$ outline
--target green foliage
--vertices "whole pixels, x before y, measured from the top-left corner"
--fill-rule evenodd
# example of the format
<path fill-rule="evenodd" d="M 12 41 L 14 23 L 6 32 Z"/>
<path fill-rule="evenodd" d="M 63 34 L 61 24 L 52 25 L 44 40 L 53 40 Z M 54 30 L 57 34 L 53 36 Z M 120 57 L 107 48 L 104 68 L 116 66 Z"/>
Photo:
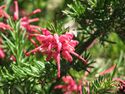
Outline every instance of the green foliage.
<path fill-rule="evenodd" d="M 83 13 L 84 15 L 85 9 L 82 5 L 81 2 L 80 2 L 76 0 L 75 0 L 73 4 L 69 4 L 67 5 L 70 10 L 71 11 L 66 10 L 62 12 L 71 17 L 73 17 L 78 19 Z"/>
<path fill-rule="evenodd" d="M 115 89 L 113 85 L 115 82 L 113 82 L 109 75 L 104 75 L 106 76 L 99 76 L 96 80 L 92 81 L 92 83 L 90 85 L 90 94 L 94 94 L 92 93 L 97 94 L 103 94 L 101 93 L 106 94 L 115 94 Z"/>

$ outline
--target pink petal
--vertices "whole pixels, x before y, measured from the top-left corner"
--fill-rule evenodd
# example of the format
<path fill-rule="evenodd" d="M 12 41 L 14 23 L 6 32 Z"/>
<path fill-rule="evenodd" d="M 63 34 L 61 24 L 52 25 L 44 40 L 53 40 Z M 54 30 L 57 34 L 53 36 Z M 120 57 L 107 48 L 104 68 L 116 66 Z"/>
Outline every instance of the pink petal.
<path fill-rule="evenodd" d="M 63 85 L 58 85 L 53 88 L 55 89 L 61 89 L 66 87 Z"/>
<path fill-rule="evenodd" d="M 0 22 L 0 28 L 3 28 L 1 29 L 6 30 L 7 29 L 8 30 L 12 30 L 12 28 L 7 24 Z"/>
<path fill-rule="evenodd" d="M 15 61 L 16 61 L 16 57 L 13 55 L 11 55 L 10 60 Z"/>
<path fill-rule="evenodd" d="M 0 6 L 0 17 L 10 18 L 10 16 L 3 10 L 5 7 L 5 5 L 1 5 L 3 6 Z"/>
<path fill-rule="evenodd" d="M 41 9 L 37 9 L 35 10 L 31 13 L 28 15 L 28 17 L 41 12 Z"/>
<path fill-rule="evenodd" d="M 68 51 L 62 51 L 62 54 L 63 58 L 70 62 L 72 62 L 73 58 L 72 60 L 72 57 Z"/>
<path fill-rule="evenodd" d="M 78 58 L 78 59 L 83 61 L 83 65 L 84 63 L 86 66 L 87 62 L 83 57 L 76 53 L 72 51 L 71 53 L 70 51 L 70 53 Z"/>
<path fill-rule="evenodd" d="M 74 47 L 73 47 L 68 43 L 62 43 L 63 45 L 62 50 L 68 50 L 66 51 L 71 52 L 75 50 Z"/>
<path fill-rule="evenodd" d="M 67 36 L 70 40 L 74 37 L 73 34 L 69 33 L 66 33 L 65 36 Z"/>
<path fill-rule="evenodd" d="M 54 34 L 54 38 L 57 46 L 57 52 L 61 53 L 60 52 L 62 47 L 62 45 L 59 40 L 59 36 L 56 34 Z"/>
<path fill-rule="evenodd" d="M 40 33 L 38 29 L 40 28 L 40 27 L 32 25 L 27 25 L 25 28 L 28 32 L 33 33 L 38 33 L 39 34 Z"/>
<path fill-rule="evenodd" d="M 62 79 L 64 82 L 68 84 L 69 82 L 73 80 L 71 76 L 66 76 L 65 78 L 65 75 Z"/>
<path fill-rule="evenodd" d="M 0 47 L 0 58 L 4 58 L 5 56 L 5 55 L 2 49 Z"/>
<path fill-rule="evenodd" d="M 99 73 L 99 75 L 104 75 L 111 72 L 115 69 L 116 65 L 113 65 L 113 66 L 109 68 L 104 71 Z"/>
<path fill-rule="evenodd" d="M 0 9 L 3 9 L 7 6 L 3 5 L 1 7 L 0 5 Z"/>
<path fill-rule="evenodd" d="M 69 46 L 70 44 L 73 48 L 74 47 L 78 45 L 78 41 L 72 40 L 69 42 Z"/>
<path fill-rule="evenodd" d="M 14 0 L 15 8 L 14 16 L 14 20 L 18 20 L 19 18 L 19 13 L 18 4 L 18 0 Z"/>
<path fill-rule="evenodd" d="M 36 14 L 41 12 L 41 9 L 37 9 L 33 11 L 32 14 Z"/>
<path fill-rule="evenodd" d="M 50 31 L 45 28 L 40 29 L 42 30 L 43 35 L 46 35 L 47 36 L 51 34 Z"/>
<path fill-rule="evenodd" d="M 48 42 L 53 40 L 53 36 L 49 35 L 50 36 L 39 35 L 37 36 L 36 37 L 36 38 L 39 42 L 41 45 L 44 41 L 50 43 Z"/>
<path fill-rule="evenodd" d="M 39 47 L 38 47 L 34 49 L 29 52 L 25 53 L 26 56 L 28 56 L 32 53 L 34 53 L 42 49 L 40 45 Z"/>
<path fill-rule="evenodd" d="M 23 17 L 22 19 L 21 17 L 21 27 L 25 27 L 24 28 L 28 25 L 29 25 L 28 18 L 27 17 Z"/>
<path fill-rule="evenodd" d="M 39 18 L 32 18 L 34 19 L 29 19 L 28 22 L 30 23 L 39 21 Z"/>

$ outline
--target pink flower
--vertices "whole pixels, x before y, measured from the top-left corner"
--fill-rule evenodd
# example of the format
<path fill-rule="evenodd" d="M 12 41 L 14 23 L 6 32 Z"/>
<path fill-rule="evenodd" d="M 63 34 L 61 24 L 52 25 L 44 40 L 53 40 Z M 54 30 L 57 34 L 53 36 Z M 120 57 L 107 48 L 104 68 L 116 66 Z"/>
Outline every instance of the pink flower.
<path fill-rule="evenodd" d="M 9 25 L 2 22 L 0 22 L 0 28 L 4 30 L 12 30 L 12 29 Z"/>
<path fill-rule="evenodd" d="M 39 9 L 34 10 L 30 15 L 29 13 L 29 15 L 22 18 L 21 19 L 21 26 L 19 27 L 24 28 L 28 31 L 31 32 L 35 32 L 39 33 L 37 29 L 41 27 L 33 25 L 30 25 L 30 23 L 39 21 L 39 18 L 37 18 L 29 19 L 29 16 L 31 16 L 40 12 L 42 11 Z M 18 0 L 14 0 L 14 8 L 15 6 L 14 13 L 14 17 L 13 15 L 14 19 L 14 20 L 18 20 L 19 18 L 19 11 Z M 5 5 L 2 6 L 0 6 L 0 18 L 3 17 L 3 18 L 7 18 L 7 19 L 11 17 L 4 11 Z M 12 30 L 12 29 L 8 24 L 1 22 L 0 23 L 0 29 L 7 30 Z M 4 58 L 5 56 L 4 52 L 2 48 L 0 48 L 0 58 Z M 15 60 L 12 56 L 11 58 L 13 58 Z"/>
<path fill-rule="evenodd" d="M 3 10 L 5 7 L 5 5 L 1 5 L 3 6 L 0 6 L 0 19 L 2 17 L 7 18 L 11 17 Z M 9 25 L 2 22 L 0 22 L 0 29 L 7 30 L 12 30 L 12 29 Z M 2 48 L 0 48 L 0 58 L 4 58 L 5 56 L 5 54 Z M 0 37 L 0 45 L 2 43 L 2 39 Z"/>
<path fill-rule="evenodd" d="M 14 20 L 18 20 L 19 18 L 19 13 L 18 4 L 18 0 L 14 0 L 15 9 L 14 14 Z"/>
<path fill-rule="evenodd" d="M 39 33 L 38 30 L 40 27 L 39 26 L 31 25 L 29 25 L 33 22 L 35 22 L 39 21 L 39 18 L 37 18 L 29 19 L 29 17 L 33 15 L 41 12 L 41 10 L 39 9 L 37 9 L 35 10 L 27 16 L 22 17 L 21 20 L 21 28 L 25 28 L 27 31 L 31 33 L 31 32 L 35 32 Z M 19 11 L 18 0 L 14 0 L 15 9 L 14 14 L 14 20 L 18 20 L 19 18 Z"/>
<path fill-rule="evenodd" d="M 5 5 L 1 5 L 3 6 L 0 6 L 0 19 L 2 17 L 3 18 L 7 18 L 7 19 L 11 17 L 3 10 L 5 7 Z M 5 30 L 12 30 L 12 29 L 9 25 L 2 22 L 0 22 L 0 29 Z M 0 48 L 0 58 L 4 58 L 5 56 L 5 54 L 2 48 Z M 0 36 L 0 46 L 2 44 L 2 40 Z"/>
<path fill-rule="evenodd" d="M 32 32 L 40 33 L 38 32 L 38 28 L 39 29 L 41 28 L 39 26 L 31 25 L 30 24 L 30 23 L 39 21 L 39 18 L 29 19 L 28 17 L 24 17 L 22 18 L 21 19 L 21 28 L 25 28 L 27 31 L 31 33 Z"/>
<path fill-rule="evenodd" d="M 0 58 L 4 58 L 5 56 L 5 54 L 2 48 L 0 48 Z"/>
<path fill-rule="evenodd" d="M 5 5 L 1 5 L 3 6 L 0 6 L 0 17 L 2 17 L 9 18 L 10 16 L 3 10 L 5 7 Z"/>
<path fill-rule="evenodd" d="M 22 18 L 21 19 L 21 27 L 26 29 L 28 32 L 33 33 L 31 32 L 39 33 L 38 29 L 42 29 L 38 26 L 32 25 L 30 25 L 31 23 L 39 21 L 39 18 L 37 18 L 29 19 L 29 17 L 33 15 L 41 12 L 41 10 L 39 9 L 37 9 L 35 10 L 27 16 L 26 16 Z"/>
<path fill-rule="evenodd" d="M 99 73 L 99 75 L 104 75 L 112 72 L 116 67 L 116 65 L 114 65 L 109 68 Z"/>
<path fill-rule="evenodd" d="M 73 59 L 72 58 L 71 54 L 77 57 L 78 57 L 78 59 L 82 60 L 85 65 L 87 63 L 85 59 L 80 56 L 76 53 L 75 52 L 75 47 L 78 43 L 79 42 L 75 40 L 71 40 L 73 39 L 73 35 L 68 33 L 64 34 L 59 36 L 58 34 L 51 35 L 51 33 L 46 29 L 42 29 L 43 33 L 43 35 L 39 34 L 30 34 L 30 37 L 34 37 L 32 36 L 36 37 L 36 38 L 40 44 L 40 46 L 35 48 L 36 49 L 34 49 L 29 52 L 25 54 L 27 55 L 31 55 L 29 54 L 37 52 L 41 52 L 46 55 L 47 55 L 46 61 L 47 59 L 47 61 L 51 59 L 52 58 L 56 61 L 58 70 L 58 74 L 57 72 L 58 77 L 60 77 L 60 60 L 62 54 L 62 57 L 66 60 L 70 62 L 72 62 Z"/>
<path fill-rule="evenodd" d="M 16 57 L 13 55 L 11 55 L 10 57 L 10 61 L 11 60 L 16 62 Z"/>
<path fill-rule="evenodd" d="M 0 58 L 4 58 L 5 56 L 5 54 L 2 47 L 0 49 Z M 2 46 L 2 38 L 0 36 L 0 46 Z"/>
<path fill-rule="evenodd" d="M 37 9 L 35 10 L 31 13 L 27 16 L 32 16 L 33 15 L 41 12 L 41 9 Z"/>
<path fill-rule="evenodd" d="M 65 76 L 67 77 L 62 77 L 62 79 L 65 84 L 63 85 L 59 85 L 55 86 L 55 89 L 62 89 L 64 92 L 64 94 L 73 94 L 74 92 L 80 94 L 82 94 L 82 87 L 81 83 L 78 84 L 78 86 L 74 80 L 73 80 L 71 76 Z"/>

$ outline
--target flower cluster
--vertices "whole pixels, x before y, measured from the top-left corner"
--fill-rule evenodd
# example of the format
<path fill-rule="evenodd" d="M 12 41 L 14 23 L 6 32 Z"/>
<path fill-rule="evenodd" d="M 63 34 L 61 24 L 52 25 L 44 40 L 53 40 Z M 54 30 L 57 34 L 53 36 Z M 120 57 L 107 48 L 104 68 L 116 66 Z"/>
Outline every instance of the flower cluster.
<path fill-rule="evenodd" d="M 32 13 L 31 13 L 28 15 L 21 18 L 21 22 L 20 22 L 21 24 L 21 28 L 25 28 L 28 32 L 32 33 L 33 32 L 38 32 L 38 28 L 41 28 L 39 26 L 31 25 L 30 23 L 39 21 L 39 18 L 35 18 L 31 19 L 29 17 L 33 15 L 41 12 L 41 10 L 39 9 L 34 10 Z M 14 20 L 18 20 L 19 18 L 19 11 L 18 4 L 18 0 L 16 0 L 14 1 L 15 7 L 14 16 Z"/>
<path fill-rule="evenodd" d="M 1 6 L 0 7 L 0 18 L 3 18 L 8 19 L 9 17 L 9 15 L 4 11 L 5 5 Z M 0 29 L 5 30 L 11 30 L 11 28 L 8 24 L 1 22 L 0 23 Z M 4 54 L 3 48 L 0 48 L 0 58 L 4 58 L 5 56 L 5 52 Z M 0 46 L 2 43 L 2 39 L 0 37 Z"/>
<path fill-rule="evenodd" d="M 21 19 L 20 26 L 22 29 L 26 29 L 28 32 L 32 33 L 33 32 L 37 32 L 38 34 L 38 28 L 41 28 L 39 26 L 31 25 L 30 23 L 34 22 L 39 21 L 39 18 L 35 18 L 31 19 L 29 17 L 33 15 L 41 12 L 41 10 L 39 9 L 34 10 L 31 14 L 30 14 L 21 18 L 20 19 Z M 19 20 L 19 12 L 18 0 L 14 0 L 14 8 L 15 6 L 14 11 L 13 19 L 14 21 Z M 4 5 L 0 6 L 0 18 L 4 18 L 6 22 L 6 19 L 10 19 L 10 15 L 5 12 L 4 9 L 4 8 L 7 6 Z M 13 30 L 11 26 L 4 22 L 0 22 L 0 29 L 5 30 L 11 30 L 12 31 Z M 0 48 L 0 58 L 4 58 L 5 56 L 5 54 L 2 48 Z"/>
<path fill-rule="evenodd" d="M 42 29 L 43 34 L 30 34 L 31 37 L 36 37 L 36 38 L 40 44 L 41 45 L 37 47 L 29 52 L 26 53 L 26 55 L 30 55 L 32 53 L 38 52 L 38 51 L 43 53 L 43 54 L 47 55 L 47 60 L 50 60 L 52 58 L 56 61 L 58 69 L 58 77 L 60 77 L 60 58 L 62 54 L 62 57 L 66 60 L 70 62 L 72 62 L 73 59 L 72 58 L 71 54 L 74 55 L 83 61 L 84 64 L 86 64 L 86 60 L 80 56 L 76 53 L 75 52 L 75 48 L 78 43 L 78 41 L 74 40 L 73 39 L 73 35 L 69 33 L 64 34 L 59 36 L 60 35 L 56 34 L 52 35 L 47 29 Z"/>
<path fill-rule="evenodd" d="M 10 16 L 4 11 L 5 5 L 1 6 L 0 7 L 0 18 L 3 18 L 8 19 Z M 8 24 L 1 22 L 0 23 L 0 29 L 6 30 L 10 30 L 11 28 Z"/>
<path fill-rule="evenodd" d="M 71 76 L 65 76 L 67 77 L 62 77 L 62 79 L 65 84 L 63 85 L 59 85 L 55 86 L 55 89 L 62 89 L 64 92 L 64 94 L 73 94 L 73 92 L 77 93 L 78 94 L 82 94 L 82 84 L 81 83 L 77 84 L 76 83 Z"/>
<path fill-rule="evenodd" d="M 41 12 L 41 10 L 39 9 L 34 10 L 32 13 L 31 13 L 28 15 L 21 18 L 20 17 L 21 21 L 20 23 L 22 24 L 20 24 L 21 26 L 19 27 L 24 28 L 28 31 L 31 32 L 39 32 L 36 30 L 40 27 L 39 26 L 31 25 L 30 23 L 39 21 L 39 18 L 35 18 L 31 19 L 29 17 L 33 15 Z M 15 21 L 19 19 L 19 13 L 18 0 L 14 0 L 15 9 L 14 12 L 13 18 Z M 0 7 L 0 17 L 2 17 L 8 19 L 11 17 L 3 10 L 5 7 L 5 5 L 4 5 Z M 4 29 L 10 30 L 11 28 L 9 25 L 2 22 L 0 22 L 0 28 L 6 30 Z"/>

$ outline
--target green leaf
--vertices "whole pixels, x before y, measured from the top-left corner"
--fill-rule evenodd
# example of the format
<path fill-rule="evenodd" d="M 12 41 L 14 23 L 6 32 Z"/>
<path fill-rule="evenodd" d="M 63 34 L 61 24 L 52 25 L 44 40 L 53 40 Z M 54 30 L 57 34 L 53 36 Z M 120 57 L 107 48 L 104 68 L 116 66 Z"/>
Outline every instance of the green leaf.
<path fill-rule="evenodd" d="M 14 55 L 16 55 L 15 50 L 15 45 L 9 40 L 11 39 L 9 39 L 3 34 L 1 34 L 4 39 L 5 37 L 6 41 L 6 42 Z"/>

